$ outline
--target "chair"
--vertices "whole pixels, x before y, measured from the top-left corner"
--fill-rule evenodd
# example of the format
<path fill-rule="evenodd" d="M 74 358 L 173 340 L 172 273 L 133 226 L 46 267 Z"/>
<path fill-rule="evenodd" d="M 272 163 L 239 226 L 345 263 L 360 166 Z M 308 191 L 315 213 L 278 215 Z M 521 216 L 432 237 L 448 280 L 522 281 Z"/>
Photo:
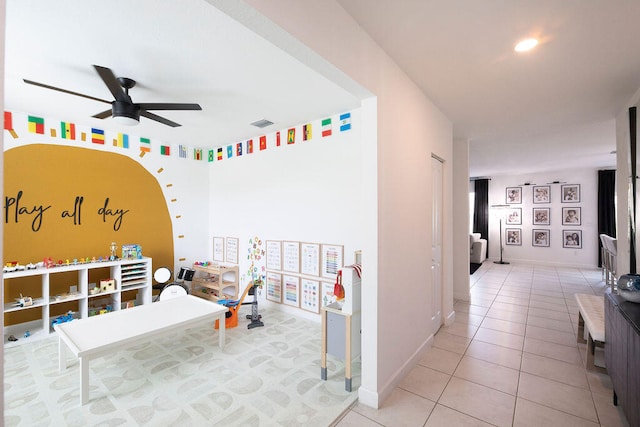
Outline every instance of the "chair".
<path fill-rule="evenodd" d="M 617 240 L 614 238 L 605 234 L 600 234 L 600 238 L 602 245 L 602 262 L 604 273 L 604 278 L 607 284 L 610 288 L 612 292 L 615 290 L 617 280 L 616 276 L 617 256 Z"/>
<path fill-rule="evenodd" d="M 487 247 L 487 240 L 481 238 L 481 233 L 470 233 L 470 263 L 480 264 L 486 259 Z"/>

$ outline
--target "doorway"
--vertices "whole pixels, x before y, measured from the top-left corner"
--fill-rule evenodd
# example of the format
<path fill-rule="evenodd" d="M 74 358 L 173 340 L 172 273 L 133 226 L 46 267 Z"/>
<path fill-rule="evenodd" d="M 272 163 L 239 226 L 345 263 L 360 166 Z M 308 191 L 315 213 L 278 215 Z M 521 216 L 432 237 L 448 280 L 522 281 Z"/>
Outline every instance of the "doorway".
<path fill-rule="evenodd" d="M 431 161 L 432 201 L 432 246 L 431 275 L 432 280 L 431 311 L 431 324 L 434 335 L 443 323 L 442 308 L 443 281 L 442 272 L 442 248 L 443 234 L 442 227 L 443 205 L 443 160 L 432 154 Z"/>

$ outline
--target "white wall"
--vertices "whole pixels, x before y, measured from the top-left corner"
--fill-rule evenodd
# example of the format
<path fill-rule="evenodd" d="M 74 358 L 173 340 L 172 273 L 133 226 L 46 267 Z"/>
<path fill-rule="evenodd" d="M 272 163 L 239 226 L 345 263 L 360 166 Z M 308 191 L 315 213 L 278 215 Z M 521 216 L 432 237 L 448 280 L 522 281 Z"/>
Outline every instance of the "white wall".
<path fill-rule="evenodd" d="M 453 198 L 454 244 L 456 248 L 464 248 L 469 246 L 469 226 L 471 218 L 472 206 L 469 205 L 469 192 L 470 188 L 475 188 L 469 180 L 469 142 L 465 139 L 455 139 L 453 147 L 454 162 L 456 166 L 453 178 L 454 186 Z M 454 282 L 453 289 L 455 299 L 459 300 L 470 301 L 469 252 L 461 250 L 456 252 L 458 254 L 454 259 L 453 278 Z"/>
<path fill-rule="evenodd" d="M 351 111 L 351 130 L 340 133 L 337 115 L 332 117 L 333 127 L 331 136 L 321 137 L 321 119 L 311 121 L 313 140 L 303 142 L 301 125 L 296 128 L 297 142 L 291 145 L 286 144 L 287 129 L 280 130 L 282 146 L 275 146 L 275 133 L 266 134 L 269 147 L 263 151 L 255 149 L 254 153 L 217 162 L 209 170 L 209 194 L 202 197 L 209 200 L 209 237 L 208 260 L 212 259 L 212 237 L 239 237 L 240 270 L 244 277 L 241 286 L 242 290 L 251 278 L 246 274 L 252 261 L 247 259 L 250 239 L 281 240 L 344 245 L 345 265 L 353 264 L 353 252 L 362 248 L 362 229 L 359 224 L 362 217 L 361 175 L 362 131 L 361 110 Z M 320 317 L 300 309 L 272 303 L 281 309 L 319 321 Z M 258 138 L 253 138 L 257 148 Z M 261 259 L 256 265 L 264 265 Z M 330 278 L 324 281 L 334 283 Z M 261 296 L 264 301 L 264 291 Z"/>
<path fill-rule="evenodd" d="M 245 2 L 288 33 L 265 30 L 264 22 L 254 17 L 255 11 L 220 1 L 208 0 L 275 43 L 281 43 L 291 35 L 377 97 L 377 130 L 370 132 L 377 140 L 366 141 L 367 147 L 377 151 L 377 158 L 372 156 L 363 165 L 363 175 L 374 177 L 368 173 L 373 166 L 377 172 L 377 181 L 363 182 L 363 212 L 377 212 L 377 223 L 368 219 L 362 221 L 363 245 L 363 291 L 375 296 L 363 295 L 363 323 L 362 384 L 359 390 L 360 402 L 377 408 L 419 360 L 436 332 L 429 323 L 431 302 L 435 293 L 430 273 L 431 247 L 431 191 L 430 160 L 433 153 L 444 160 L 444 199 L 443 310 L 446 318 L 453 312 L 453 237 L 452 202 L 453 184 L 452 127 L 450 122 L 424 95 L 421 91 L 335 1 L 301 2 L 286 0 L 257 1 L 252 0 Z M 308 52 L 296 45 L 290 52 L 310 65 Z M 341 75 L 333 81 L 344 83 Z"/>
<path fill-rule="evenodd" d="M 522 246 L 504 245 L 503 259 L 507 261 L 549 265 L 597 268 L 598 250 L 597 179 L 597 169 L 575 169 L 524 175 L 492 177 L 489 186 L 489 205 L 506 204 L 506 187 L 522 187 L 522 203 L 509 206 L 522 209 L 522 225 L 505 225 L 503 220 L 503 240 L 505 228 L 518 228 L 522 230 Z M 499 219 L 490 209 L 489 240 L 489 257 L 494 260 L 500 258 Z M 546 184 L 554 181 L 564 181 L 568 184 L 580 184 L 581 194 L 580 203 L 561 203 L 561 184 Z M 519 186 L 527 181 L 539 185 L 549 185 L 551 189 L 551 203 L 533 204 L 533 186 Z M 582 230 L 582 249 L 573 249 L 563 248 L 562 233 L 566 229 Z M 562 207 L 581 207 L 581 225 L 562 226 Z M 534 207 L 550 207 L 550 226 L 532 225 L 532 212 Z M 550 247 L 532 247 L 532 230 L 534 229 L 550 229 Z"/>

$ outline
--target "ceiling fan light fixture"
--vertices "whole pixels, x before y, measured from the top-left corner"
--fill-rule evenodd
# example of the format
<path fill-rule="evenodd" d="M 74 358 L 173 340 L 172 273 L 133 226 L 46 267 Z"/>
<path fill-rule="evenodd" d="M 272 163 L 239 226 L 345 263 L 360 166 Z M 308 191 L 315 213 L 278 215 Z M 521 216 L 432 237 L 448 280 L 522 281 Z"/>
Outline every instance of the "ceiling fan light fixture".
<path fill-rule="evenodd" d="M 117 123 L 121 125 L 130 126 L 134 126 L 139 124 L 140 113 L 140 109 L 133 104 L 117 101 L 112 102 L 112 112 L 113 120 Z"/>
<path fill-rule="evenodd" d="M 530 50 L 537 46 L 538 42 L 538 40 L 534 38 L 527 38 L 517 43 L 514 49 L 517 52 L 525 52 Z"/>

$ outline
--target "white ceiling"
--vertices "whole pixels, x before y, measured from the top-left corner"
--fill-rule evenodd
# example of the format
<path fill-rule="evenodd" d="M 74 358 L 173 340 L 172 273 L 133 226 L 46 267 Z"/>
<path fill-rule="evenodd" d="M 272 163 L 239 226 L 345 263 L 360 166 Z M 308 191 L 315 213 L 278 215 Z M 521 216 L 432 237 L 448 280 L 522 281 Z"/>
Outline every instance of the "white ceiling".
<path fill-rule="evenodd" d="M 337 0 L 404 70 L 453 123 L 455 136 L 470 139 L 470 176 L 484 176 L 576 167 L 599 167 L 615 165 L 615 156 L 609 154 L 615 147 L 615 124 L 613 120 L 640 87 L 640 1 L 634 0 L 401 0 Z M 516 42 L 528 36 L 537 36 L 542 42 L 535 50 L 523 55 L 512 51 Z"/>
<path fill-rule="evenodd" d="M 134 102 L 194 102 L 202 105 L 203 111 L 159 111 L 155 113 L 183 125 L 175 129 L 141 117 L 139 126 L 130 128 L 130 133 L 169 142 L 212 147 L 275 131 L 310 120 L 337 114 L 359 106 L 359 100 L 202 0 L 159 1 L 155 0 L 7 0 L 5 83 L 5 110 L 24 112 L 105 129 L 123 131 L 110 119 L 101 120 L 90 117 L 109 108 L 107 104 L 26 84 L 23 78 L 112 101 L 112 96 L 92 66 L 96 64 L 111 68 L 117 76 L 130 77 L 139 83 L 129 92 Z M 276 124 L 262 130 L 248 124 L 265 117 Z"/>
<path fill-rule="evenodd" d="M 470 139 L 470 176 L 480 176 L 615 165 L 615 117 L 640 86 L 640 0 L 509 0 L 337 0 L 346 9 L 453 122 L 455 136 Z M 7 0 L 5 87 L 5 109 L 26 112 L 121 132 L 110 119 L 100 120 L 90 116 L 107 108 L 104 104 L 22 83 L 25 78 L 108 100 L 112 97 L 91 65 L 109 66 L 117 75 L 136 79 L 139 84 L 129 92 L 135 102 L 198 102 L 204 111 L 156 112 L 184 126 L 175 129 L 144 119 L 130 132 L 169 142 L 209 146 L 221 145 L 357 107 L 360 100 L 202 0 L 163 1 L 149 0 Z M 543 42 L 535 51 L 519 56 L 512 51 L 514 43 L 527 35 L 537 35 Z M 276 123 L 262 132 L 248 123 L 265 117 Z"/>

